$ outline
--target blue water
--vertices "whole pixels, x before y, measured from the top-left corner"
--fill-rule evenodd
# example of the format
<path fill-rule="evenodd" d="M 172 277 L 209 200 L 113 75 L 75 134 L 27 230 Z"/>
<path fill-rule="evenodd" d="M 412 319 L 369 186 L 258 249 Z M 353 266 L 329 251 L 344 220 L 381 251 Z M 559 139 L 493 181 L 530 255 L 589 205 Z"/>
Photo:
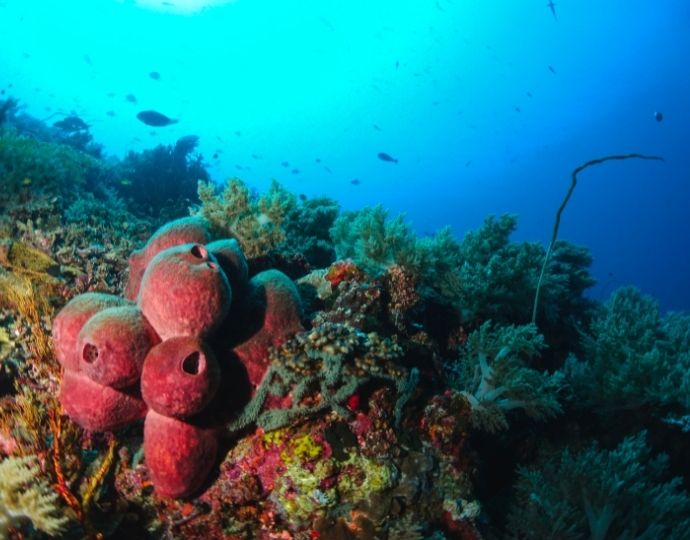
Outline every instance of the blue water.
<path fill-rule="evenodd" d="M 584 172 L 563 217 L 559 237 L 591 247 L 598 284 L 590 294 L 602 299 L 618 286 L 631 283 L 659 299 L 663 309 L 690 309 L 690 99 L 690 4 L 685 0 L 564 0 L 555 3 L 556 18 L 544 1 L 379 1 L 237 0 L 233 2 L 153 2 L 0 0 L 0 88 L 21 101 L 27 113 L 52 122 L 73 111 L 89 123 L 95 139 L 116 157 L 195 133 L 215 180 L 236 175 L 263 190 L 274 177 L 294 192 L 335 197 L 347 210 L 382 202 L 392 213 L 405 212 L 421 235 L 450 223 L 458 237 L 479 226 L 485 215 L 515 212 L 521 217 L 515 239 L 549 241 L 555 212 L 569 186 L 571 170 L 580 163 L 603 155 L 636 152 L 664 156 L 665 163 L 634 161 L 608 163 Z M 152 108 L 180 121 L 176 124 L 156 129 L 137 121 L 137 112 Z M 378 160 L 379 151 L 399 159 L 397 164 Z M 663 122 L 655 121 L 654 111 L 663 112 Z"/>

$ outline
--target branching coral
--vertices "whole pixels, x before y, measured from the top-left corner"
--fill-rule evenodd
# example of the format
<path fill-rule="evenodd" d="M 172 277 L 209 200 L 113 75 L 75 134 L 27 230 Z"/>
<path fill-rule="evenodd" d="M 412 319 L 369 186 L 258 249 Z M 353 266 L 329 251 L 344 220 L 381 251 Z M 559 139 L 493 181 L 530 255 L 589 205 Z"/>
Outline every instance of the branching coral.
<path fill-rule="evenodd" d="M 0 537 L 9 537 L 9 528 L 19 529 L 26 520 L 31 522 L 35 528 L 40 530 L 53 537 L 63 531 L 68 521 L 66 517 L 60 515 L 61 511 L 58 504 L 58 495 L 52 491 L 45 480 L 40 479 L 40 471 L 36 462 L 36 458 L 32 456 L 6 458 L 0 462 Z"/>
<path fill-rule="evenodd" d="M 300 333 L 277 349 L 271 351 L 271 365 L 251 402 L 245 408 L 241 416 L 229 427 L 230 431 L 235 431 L 255 422 L 266 431 L 280 428 L 298 419 L 308 417 L 330 409 L 347 418 L 351 414 L 343 404 L 361 385 L 373 379 L 391 382 L 398 391 L 398 401 L 396 415 L 410 396 L 410 387 L 416 382 L 416 373 L 408 374 L 393 361 L 403 354 L 399 345 L 374 333 L 365 334 L 347 325 L 332 323 L 324 323 L 312 330 Z M 281 408 L 261 410 L 269 396 L 290 404 Z"/>
<path fill-rule="evenodd" d="M 664 455 L 652 456 L 643 432 L 635 436 L 626 438 L 613 450 L 602 449 L 596 443 L 577 454 L 566 448 L 560 455 L 545 461 L 539 469 L 519 468 L 516 487 L 517 500 L 509 516 L 510 529 L 517 538 L 540 540 L 572 540 L 587 538 L 595 540 L 616 539 L 680 539 L 687 538 L 690 525 L 690 496 L 683 490 L 681 478 L 667 479 L 668 458 Z"/>
<path fill-rule="evenodd" d="M 492 328 L 491 322 L 486 322 L 477 330 L 471 333 L 461 351 L 460 358 L 454 363 L 448 365 L 450 383 L 468 400 L 471 409 L 470 420 L 474 426 L 493 432 L 508 428 L 507 412 L 520 409 L 533 419 L 546 420 L 562 412 L 557 396 L 563 384 L 563 375 L 559 372 L 551 374 L 538 371 L 529 367 L 527 362 L 538 355 L 544 346 L 542 336 L 538 334 L 535 325 L 499 327 Z"/>

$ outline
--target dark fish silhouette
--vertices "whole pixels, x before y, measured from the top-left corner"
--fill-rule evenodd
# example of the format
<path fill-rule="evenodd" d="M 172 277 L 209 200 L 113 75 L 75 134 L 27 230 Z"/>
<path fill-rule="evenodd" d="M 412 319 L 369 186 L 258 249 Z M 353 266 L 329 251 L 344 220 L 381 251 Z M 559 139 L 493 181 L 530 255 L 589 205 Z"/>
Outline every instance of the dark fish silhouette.
<path fill-rule="evenodd" d="M 116 115 L 116 113 L 114 111 L 110 110 L 106 112 L 107 115 L 111 117 L 115 117 Z"/>
<path fill-rule="evenodd" d="M 64 131 L 69 132 L 74 132 L 88 129 L 89 125 L 87 124 L 77 116 L 70 116 L 62 120 L 56 122 L 52 125 Z"/>
<path fill-rule="evenodd" d="M 283 161 L 282 163 L 281 161 L 281 166 L 285 167 L 285 168 L 289 167 L 289 162 L 287 161 Z"/>
<path fill-rule="evenodd" d="M 293 168 L 291 172 L 293 174 L 299 174 L 300 172 L 298 168 Z"/>
<path fill-rule="evenodd" d="M 557 20 L 557 16 L 555 8 L 556 4 L 554 4 L 553 0 L 549 0 L 548 4 L 547 5 L 551 11 L 553 15 L 555 20 Z"/>
<path fill-rule="evenodd" d="M 529 91 L 527 91 L 526 95 L 528 96 L 526 97 L 532 98 L 533 96 L 533 94 Z"/>
<path fill-rule="evenodd" d="M 359 179 L 357 178 L 355 178 L 350 181 L 350 183 L 353 185 L 360 185 L 361 183 Z"/>
<path fill-rule="evenodd" d="M 254 153 L 250 156 L 254 159 L 257 160 L 261 159 L 261 156 L 257 154 Z"/>
<path fill-rule="evenodd" d="M 325 166 L 324 165 L 324 170 L 330 174 L 332 173 L 331 169 L 329 167 Z"/>
<path fill-rule="evenodd" d="M 548 67 L 549 71 L 555 74 L 556 73 L 554 67 L 551 65 L 546 66 Z"/>
<path fill-rule="evenodd" d="M 377 124 L 373 124 L 373 128 L 377 131 L 381 131 L 381 129 Z"/>
<path fill-rule="evenodd" d="M 214 158 L 212 159 L 217 159 L 219 158 L 219 154 L 217 153 L 218 152 L 214 153 L 212 157 Z"/>
<path fill-rule="evenodd" d="M 130 102 L 131 103 L 137 103 L 137 99 L 135 95 L 130 93 L 125 96 L 126 101 Z"/>
<path fill-rule="evenodd" d="M 655 112 L 654 113 L 654 117 L 657 122 L 662 122 L 663 120 L 663 113 L 657 111 Z"/>
<path fill-rule="evenodd" d="M 386 153 L 382 152 L 379 152 L 377 156 L 380 160 L 397 164 L 398 163 L 398 159 L 394 158 Z"/>
<path fill-rule="evenodd" d="M 299 198 L 301 201 L 305 201 L 307 200 L 307 196 L 305 194 L 301 193 L 300 195 L 299 193 Z"/>
<path fill-rule="evenodd" d="M 321 159 L 319 158 L 315 158 L 315 162 L 317 163 L 321 163 Z"/>
<path fill-rule="evenodd" d="M 160 73 L 156 71 L 152 71 L 149 73 L 149 77 L 154 80 L 160 80 Z"/>
<path fill-rule="evenodd" d="M 157 127 L 162 127 L 173 124 L 177 123 L 179 121 L 176 119 L 172 119 L 163 114 L 153 110 L 140 111 L 136 116 L 139 120 L 147 125 Z"/>

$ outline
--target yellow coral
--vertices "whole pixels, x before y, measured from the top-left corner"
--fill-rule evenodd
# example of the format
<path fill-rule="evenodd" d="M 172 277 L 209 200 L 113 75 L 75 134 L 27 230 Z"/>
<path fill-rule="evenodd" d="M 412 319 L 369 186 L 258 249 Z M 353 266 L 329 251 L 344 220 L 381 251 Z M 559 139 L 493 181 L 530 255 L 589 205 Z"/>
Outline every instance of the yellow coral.
<path fill-rule="evenodd" d="M 281 454 L 281 458 L 284 463 L 288 464 L 296 460 L 301 463 L 312 461 L 320 456 L 323 449 L 313 438 L 310 434 L 304 434 L 290 441 L 287 447 Z"/>
<path fill-rule="evenodd" d="M 63 531 L 68 519 L 59 516 L 58 497 L 44 480 L 39 479 L 40 471 L 37 464 L 35 456 L 7 458 L 0 462 L 0 537 L 8 537 L 10 528 L 19 528 L 25 520 L 29 520 L 35 528 L 53 536 Z"/>
<path fill-rule="evenodd" d="M 372 459 L 368 458 L 356 453 L 350 453 L 348 460 L 343 463 L 344 468 L 349 466 L 361 474 L 340 474 L 338 478 L 338 489 L 343 499 L 348 499 L 354 501 L 367 498 L 371 493 L 387 489 L 393 487 L 396 479 L 396 471 L 392 464 L 379 463 Z"/>

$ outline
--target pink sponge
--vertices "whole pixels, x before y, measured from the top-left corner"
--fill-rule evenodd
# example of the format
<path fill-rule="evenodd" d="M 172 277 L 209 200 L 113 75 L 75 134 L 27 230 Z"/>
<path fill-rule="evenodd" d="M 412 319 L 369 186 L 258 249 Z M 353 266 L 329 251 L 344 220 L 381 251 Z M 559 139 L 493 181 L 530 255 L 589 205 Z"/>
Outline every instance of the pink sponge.
<path fill-rule="evenodd" d="M 159 228 L 150 238 L 147 243 L 142 249 L 134 251 L 129 257 L 129 274 L 124 293 L 125 297 L 131 300 L 135 300 L 139 292 L 141 281 L 149 262 L 160 252 L 170 247 L 188 243 L 197 243 L 204 244 L 210 241 L 210 234 L 208 228 L 208 222 L 202 217 L 187 217 L 172 221 Z"/>
<path fill-rule="evenodd" d="M 162 496 L 179 498 L 189 496 L 200 488 L 214 464 L 218 446 L 217 433 L 213 430 L 201 427 L 173 418 L 161 415 L 150 410 L 146 416 L 144 427 L 144 453 L 151 480 L 157 493 Z"/>
<path fill-rule="evenodd" d="M 220 368 L 211 350 L 198 339 L 190 337 L 177 337 L 168 339 L 152 349 L 146 357 L 141 379 L 141 389 L 143 398 L 150 408 L 160 414 L 180 418 L 186 418 L 201 412 L 214 396 L 220 383 Z"/>
<path fill-rule="evenodd" d="M 207 244 L 206 247 L 213 255 L 217 260 L 227 277 L 235 296 L 245 293 L 248 283 L 248 263 L 240 246 L 236 239 L 221 239 Z"/>
<path fill-rule="evenodd" d="M 134 305 L 107 308 L 93 315 L 82 328 L 78 338 L 77 349 L 80 360 L 80 370 L 95 382 L 115 388 L 123 388 L 135 384 L 140 376 L 145 357 L 151 348 L 161 341 L 151 326 L 144 318 L 140 310 Z"/>
<path fill-rule="evenodd" d="M 163 341 L 176 336 L 193 336 L 202 337 L 212 332 L 227 315 L 232 297 L 230 286 L 224 273 L 220 268 L 216 260 L 202 244 L 186 244 L 166 249 L 157 255 L 149 264 L 143 278 L 137 304 Z"/>
<path fill-rule="evenodd" d="M 79 370 L 79 355 L 77 351 L 77 341 L 79 333 L 86 322 L 96 313 L 106 308 L 114 306 L 122 306 L 130 303 L 126 300 L 110 294 L 88 292 L 75 297 L 65 305 L 53 320 L 52 333 L 55 356 L 65 369 Z"/>
<path fill-rule="evenodd" d="M 93 382 L 85 374 L 65 369 L 61 383 L 59 399 L 66 414 L 75 422 L 87 430 L 96 431 L 113 431 L 119 429 L 132 422 L 144 418 L 147 410 L 146 404 L 139 397 L 136 389 L 119 390 Z"/>
<path fill-rule="evenodd" d="M 235 348 L 234 352 L 245 365 L 251 384 L 257 387 L 269 365 L 268 352 L 269 347 L 277 347 L 294 334 L 303 330 L 301 323 L 301 304 L 298 290 L 288 276 L 277 270 L 268 270 L 258 274 L 251 279 L 249 291 L 241 310 L 243 319 L 241 323 L 242 328 L 237 329 L 239 335 L 251 332 L 250 337 Z"/>

